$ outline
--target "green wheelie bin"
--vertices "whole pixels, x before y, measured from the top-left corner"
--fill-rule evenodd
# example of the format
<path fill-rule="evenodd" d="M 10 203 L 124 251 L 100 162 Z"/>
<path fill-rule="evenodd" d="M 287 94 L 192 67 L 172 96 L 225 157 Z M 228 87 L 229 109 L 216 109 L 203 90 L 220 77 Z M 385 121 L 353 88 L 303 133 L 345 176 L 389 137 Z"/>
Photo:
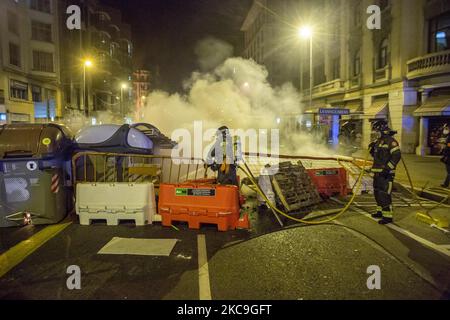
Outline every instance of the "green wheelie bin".
<path fill-rule="evenodd" d="M 0 126 L 0 227 L 20 226 L 27 224 L 48 224 L 57 223 L 65 217 L 71 205 L 72 197 L 70 193 L 70 179 L 71 175 L 70 162 L 73 143 L 73 136 L 69 129 L 62 125 L 50 124 L 8 124 Z"/>

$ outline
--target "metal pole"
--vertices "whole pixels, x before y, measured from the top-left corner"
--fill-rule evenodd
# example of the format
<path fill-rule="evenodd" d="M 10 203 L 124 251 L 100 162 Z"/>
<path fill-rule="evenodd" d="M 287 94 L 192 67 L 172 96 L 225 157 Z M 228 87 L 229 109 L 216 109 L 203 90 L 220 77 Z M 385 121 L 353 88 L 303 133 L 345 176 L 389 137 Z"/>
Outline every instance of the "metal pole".
<path fill-rule="evenodd" d="M 121 92 L 120 107 L 120 114 L 123 119 L 123 87 L 121 87 Z"/>
<path fill-rule="evenodd" d="M 310 102 L 309 100 L 310 104 L 309 106 L 311 111 L 312 107 L 312 103 L 313 85 L 313 50 L 312 33 L 310 36 Z"/>
<path fill-rule="evenodd" d="M 303 45 L 300 45 L 300 60 L 299 58 L 300 64 L 299 68 L 300 76 L 299 78 L 300 82 L 300 92 L 302 95 L 303 91 L 303 59 L 302 61 L 304 50 L 301 49 L 303 49 Z"/>
<path fill-rule="evenodd" d="M 84 82 L 83 89 L 83 100 L 85 110 L 85 114 L 88 118 L 89 116 L 89 106 L 87 90 L 86 77 L 86 66 L 84 62 L 83 67 L 83 84 Z"/>

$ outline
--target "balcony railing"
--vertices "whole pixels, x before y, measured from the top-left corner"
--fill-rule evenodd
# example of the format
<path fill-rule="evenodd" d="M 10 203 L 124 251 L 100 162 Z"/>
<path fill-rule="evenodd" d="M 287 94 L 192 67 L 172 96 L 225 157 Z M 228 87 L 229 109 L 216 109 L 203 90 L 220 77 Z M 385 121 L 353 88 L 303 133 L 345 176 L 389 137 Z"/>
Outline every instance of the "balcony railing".
<path fill-rule="evenodd" d="M 407 62 L 407 67 L 408 71 L 407 76 L 408 79 L 412 79 L 426 76 L 435 75 L 443 73 L 450 73 L 450 50 L 446 50 L 448 51 L 443 51 L 426 55 L 424 56 L 413 59 Z"/>
<path fill-rule="evenodd" d="M 325 96 L 339 93 L 344 92 L 345 88 L 345 82 L 339 79 L 338 79 L 328 82 L 317 85 L 313 87 L 313 95 L 314 97 Z M 305 97 L 309 96 L 309 89 L 305 89 L 307 90 L 304 90 L 304 95 Z"/>

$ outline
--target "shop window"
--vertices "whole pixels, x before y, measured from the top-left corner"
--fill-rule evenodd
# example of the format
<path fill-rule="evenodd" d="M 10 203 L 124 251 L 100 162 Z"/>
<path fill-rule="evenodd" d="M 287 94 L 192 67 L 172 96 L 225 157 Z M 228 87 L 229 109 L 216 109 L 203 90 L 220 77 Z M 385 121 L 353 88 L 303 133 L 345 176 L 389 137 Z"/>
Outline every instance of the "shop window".
<path fill-rule="evenodd" d="M 385 39 L 381 42 L 378 53 L 378 69 L 380 69 L 385 68 L 388 64 L 388 58 L 389 50 L 388 41 L 389 40 Z"/>
<path fill-rule="evenodd" d="M 33 51 L 33 70 L 35 71 L 50 72 L 54 72 L 53 58 L 53 54 L 51 53 L 39 51 Z"/>
<path fill-rule="evenodd" d="M 21 66 L 20 52 L 20 48 L 17 44 L 13 43 L 9 43 L 9 63 L 12 65 L 19 67 Z"/>
<path fill-rule="evenodd" d="M 30 7 L 31 9 L 47 13 L 51 13 L 51 0 L 30 0 Z"/>
<path fill-rule="evenodd" d="M 43 23 L 36 21 L 32 21 L 32 40 L 35 40 L 47 42 L 52 42 L 52 25 L 50 24 Z"/>
<path fill-rule="evenodd" d="M 436 52 L 444 51 L 450 49 L 450 12 L 448 12 L 429 21 L 429 53 Z"/>
<path fill-rule="evenodd" d="M 23 82 L 12 80 L 10 82 L 10 96 L 12 99 L 27 100 L 28 100 L 28 84 Z"/>

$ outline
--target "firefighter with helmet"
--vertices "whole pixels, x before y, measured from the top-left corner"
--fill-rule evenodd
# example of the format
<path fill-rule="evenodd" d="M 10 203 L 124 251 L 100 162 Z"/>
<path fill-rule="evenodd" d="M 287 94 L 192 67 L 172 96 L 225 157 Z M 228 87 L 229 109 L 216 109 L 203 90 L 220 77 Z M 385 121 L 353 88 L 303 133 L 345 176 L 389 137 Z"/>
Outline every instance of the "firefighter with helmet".
<path fill-rule="evenodd" d="M 218 171 L 217 184 L 235 185 L 238 186 L 237 173 L 237 168 L 238 162 L 242 160 L 241 147 L 239 137 L 235 136 L 231 138 L 228 127 L 222 126 L 217 130 L 216 137 L 216 142 L 212 147 L 208 154 L 206 166 L 210 167 L 214 171 Z"/>
<path fill-rule="evenodd" d="M 375 218 L 381 218 L 378 224 L 387 224 L 393 222 L 392 196 L 391 195 L 393 183 L 395 176 L 395 171 L 398 164 L 401 159 L 401 153 L 399 145 L 395 138 L 393 137 L 397 132 L 389 128 L 388 123 L 384 120 L 378 120 L 373 123 L 372 130 L 376 134 L 376 139 L 369 146 L 370 153 L 374 159 L 371 171 L 374 175 L 373 183 L 374 189 L 374 194 L 377 205 L 377 212 L 371 215 Z"/>

